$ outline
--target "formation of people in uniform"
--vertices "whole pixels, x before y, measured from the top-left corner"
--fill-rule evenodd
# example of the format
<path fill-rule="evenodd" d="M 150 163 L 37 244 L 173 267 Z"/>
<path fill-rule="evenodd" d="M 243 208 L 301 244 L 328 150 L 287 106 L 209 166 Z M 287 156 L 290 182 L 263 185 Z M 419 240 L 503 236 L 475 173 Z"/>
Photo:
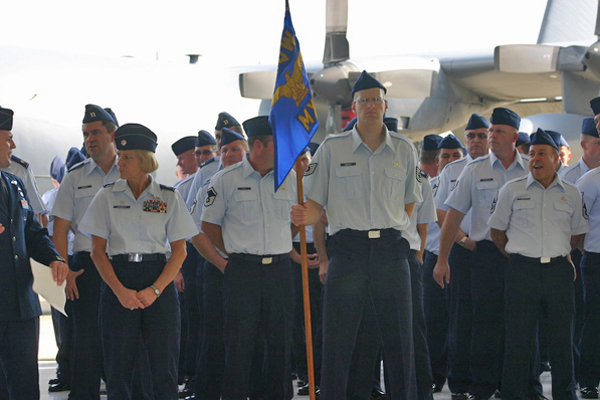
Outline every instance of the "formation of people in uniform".
<path fill-rule="evenodd" d="M 465 129 L 464 144 L 455 136 L 426 135 L 419 151 L 398 129 L 397 120 L 387 117 L 386 87 L 364 70 L 352 90 L 352 110 L 356 116 L 343 133 L 329 136 L 319 145 L 311 143 L 301 154 L 305 202 L 298 203 L 295 171 L 291 172 L 278 190 L 274 189 L 274 139 L 267 115 L 239 122 L 227 112 L 219 113 L 214 134 L 204 130 L 171 143 L 179 180 L 173 188 L 156 182 L 153 174 L 159 167 L 155 152 L 161 137 L 139 122 L 120 125 L 112 109 L 86 104 L 82 124 L 84 149 L 71 148 L 65 162 L 56 156 L 49 170 L 56 188 L 40 197 L 29 165 L 14 155 L 13 110 L 0 107 L 0 247 L 4 277 L 0 294 L 0 398 L 24 400 L 40 398 L 37 358 L 40 305 L 33 288 L 29 256 L 50 267 L 57 285 L 66 280 L 67 317 L 53 311 L 57 344 L 57 377 L 49 382 L 49 392 L 68 391 L 70 400 L 100 400 L 102 379 L 109 399 L 287 400 L 314 390 L 324 400 L 356 399 L 429 400 L 447 384 L 453 399 L 545 399 L 540 381 L 542 371 L 551 370 L 553 399 L 599 398 L 600 349 L 595 340 L 600 331 L 599 248 L 595 235 L 600 225 L 600 135 L 600 97 L 590 100 L 594 118 L 586 118 L 581 128 L 582 159 L 568 166 L 572 150 L 559 132 L 539 128 L 531 135 L 519 131 L 521 118 L 509 108 L 495 108 L 488 119 L 473 113 Z M 312 343 L 306 344 L 298 226 L 307 226 Z M 307 347 L 313 350 L 315 388 L 310 388 Z M 385 392 L 380 381 L 382 363 Z"/>

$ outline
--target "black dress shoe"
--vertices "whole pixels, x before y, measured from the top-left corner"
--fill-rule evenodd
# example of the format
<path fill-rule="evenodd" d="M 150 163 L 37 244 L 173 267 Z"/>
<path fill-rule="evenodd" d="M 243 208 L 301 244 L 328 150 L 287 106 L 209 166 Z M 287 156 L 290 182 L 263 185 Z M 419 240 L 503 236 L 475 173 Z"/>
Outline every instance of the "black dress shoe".
<path fill-rule="evenodd" d="M 451 395 L 451 399 L 454 400 L 466 400 L 469 398 L 469 394 L 465 392 L 459 392 L 457 393 L 452 393 Z"/>
<path fill-rule="evenodd" d="M 544 395 L 537 393 L 533 395 L 528 399 L 533 400 L 549 400 Z"/>
<path fill-rule="evenodd" d="M 487 400 L 489 399 L 478 395 L 471 395 L 466 399 L 469 400 Z"/>
<path fill-rule="evenodd" d="M 61 381 L 57 378 L 52 378 L 54 379 L 50 379 L 48 382 L 49 385 L 53 385 L 58 383 Z"/>
<path fill-rule="evenodd" d="M 195 395 L 197 394 L 192 394 L 192 395 L 185 398 L 184 400 L 197 400 L 200 398 Z"/>
<path fill-rule="evenodd" d="M 306 384 L 298 389 L 297 395 L 304 396 L 308 396 L 310 392 L 309 389 L 309 384 Z M 315 394 L 320 393 L 319 387 L 316 387 L 315 392 Z"/>
<path fill-rule="evenodd" d="M 442 391 L 443 385 L 439 385 L 435 383 L 432 386 L 432 393 L 438 393 Z"/>
<path fill-rule="evenodd" d="M 371 395 L 371 400 L 386 400 L 386 393 L 379 389 L 373 389 Z"/>
<path fill-rule="evenodd" d="M 194 394 L 194 390 L 190 388 L 187 387 L 179 391 L 178 397 L 181 399 L 184 399 Z"/>
<path fill-rule="evenodd" d="M 298 388 L 305 386 L 308 384 L 308 381 L 306 381 L 300 378 L 298 378 L 297 385 Z"/>
<path fill-rule="evenodd" d="M 48 392 L 54 393 L 56 392 L 69 391 L 70 389 L 70 385 L 63 382 L 62 381 L 58 381 L 57 383 L 49 385 Z"/>
<path fill-rule="evenodd" d="M 598 390 L 596 387 L 583 387 L 580 389 L 581 397 L 581 398 L 586 399 L 599 399 Z"/>

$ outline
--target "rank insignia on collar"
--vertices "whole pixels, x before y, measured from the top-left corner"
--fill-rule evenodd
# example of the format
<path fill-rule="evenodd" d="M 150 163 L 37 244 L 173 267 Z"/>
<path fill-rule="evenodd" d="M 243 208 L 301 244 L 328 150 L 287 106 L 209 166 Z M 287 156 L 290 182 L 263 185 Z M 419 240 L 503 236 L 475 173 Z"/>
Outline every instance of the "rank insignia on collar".
<path fill-rule="evenodd" d="M 143 211 L 148 212 L 166 213 L 167 211 L 167 203 L 161 200 L 157 200 L 149 199 L 151 200 L 146 200 L 143 204 Z"/>

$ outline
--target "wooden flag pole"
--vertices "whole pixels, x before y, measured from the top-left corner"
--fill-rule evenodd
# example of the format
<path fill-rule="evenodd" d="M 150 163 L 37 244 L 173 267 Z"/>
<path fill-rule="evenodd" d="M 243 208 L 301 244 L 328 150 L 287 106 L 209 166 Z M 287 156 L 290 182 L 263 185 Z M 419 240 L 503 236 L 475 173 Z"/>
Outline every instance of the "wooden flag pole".
<path fill-rule="evenodd" d="M 307 357 L 307 363 L 309 390 L 309 400 L 316 400 L 315 393 L 314 365 L 313 354 L 312 325 L 311 320 L 309 287 L 307 251 L 305 225 L 299 225 L 300 240 L 302 277 L 304 312 L 306 349 Z M 302 182 L 303 173 L 299 157 L 295 164 L 295 168 L 297 180 L 298 204 L 304 205 L 303 185 Z"/>

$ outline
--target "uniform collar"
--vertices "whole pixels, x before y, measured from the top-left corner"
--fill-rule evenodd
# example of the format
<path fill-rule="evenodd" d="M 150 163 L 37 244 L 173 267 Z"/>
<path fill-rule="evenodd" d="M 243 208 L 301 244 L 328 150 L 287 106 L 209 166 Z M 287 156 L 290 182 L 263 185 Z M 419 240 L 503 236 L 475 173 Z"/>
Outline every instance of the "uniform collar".
<path fill-rule="evenodd" d="M 579 167 L 581 172 L 581 176 L 586 173 L 586 172 L 590 170 L 590 169 L 585 162 L 583 158 L 581 158 L 578 163 L 579 163 Z"/>
<path fill-rule="evenodd" d="M 352 143 L 352 152 L 354 153 L 359 148 L 362 143 L 368 148 L 368 146 L 364 143 L 359 134 L 357 130 L 355 125 L 351 131 Z M 385 136 L 384 140 L 385 146 L 389 147 L 395 154 L 396 151 L 393 145 L 390 133 L 384 123 L 383 128 L 385 131 Z M 381 146 L 373 153 L 378 152 Z"/>
<path fill-rule="evenodd" d="M 533 177 L 531 171 L 527 176 L 527 182 L 526 187 L 529 188 L 532 184 L 536 184 L 541 188 L 546 190 L 551 188 L 556 185 L 556 186 L 560 186 L 560 187 L 564 192 L 565 188 L 564 183 L 557 173 L 555 173 L 555 177 L 553 181 L 548 187 L 549 188 L 543 188 L 543 186 Z"/>
<path fill-rule="evenodd" d="M 94 172 L 93 171 L 97 169 L 100 173 L 104 175 L 103 171 L 95 161 L 94 159 L 90 157 L 89 160 L 90 160 L 88 166 L 87 175 L 89 175 Z M 109 172 L 116 168 L 117 168 L 117 157 L 115 157 L 113 163 L 113 164 Z"/>
<path fill-rule="evenodd" d="M 144 197 L 145 193 L 149 193 L 151 195 L 155 197 L 160 197 L 161 193 L 161 187 L 151 175 L 149 176 L 150 182 L 148 187 L 144 191 L 137 200 L 139 200 Z M 126 180 L 120 179 L 115 182 L 113 189 L 113 192 L 124 192 L 133 199 L 136 200 Z"/>
<path fill-rule="evenodd" d="M 274 170 L 272 168 L 263 178 L 258 171 L 254 170 L 247 157 L 246 157 L 241 161 L 241 166 L 243 174 L 242 175 L 245 180 L 247 178 L 254 173 L 257 174 L 257 179 L 262 179 L 268 176 L 273 173 Z"/>
<path fill-rule="evenodd" d="M 521 156 L 521 155 L 516 149 L 514 150 L 515 154 L 515 159 L 514 159 L 512 164 L 507 168 L 506 169 L 507 171 L 511 169 L 516 164 L 518 164 L 521 168 L 521 169 L 525 170 L 525 162 Z M 489 153 L 490 166 L 493 168 L 497 161 L 498 162 L 502 165 L 502 163 L 493 152 Z"/>

